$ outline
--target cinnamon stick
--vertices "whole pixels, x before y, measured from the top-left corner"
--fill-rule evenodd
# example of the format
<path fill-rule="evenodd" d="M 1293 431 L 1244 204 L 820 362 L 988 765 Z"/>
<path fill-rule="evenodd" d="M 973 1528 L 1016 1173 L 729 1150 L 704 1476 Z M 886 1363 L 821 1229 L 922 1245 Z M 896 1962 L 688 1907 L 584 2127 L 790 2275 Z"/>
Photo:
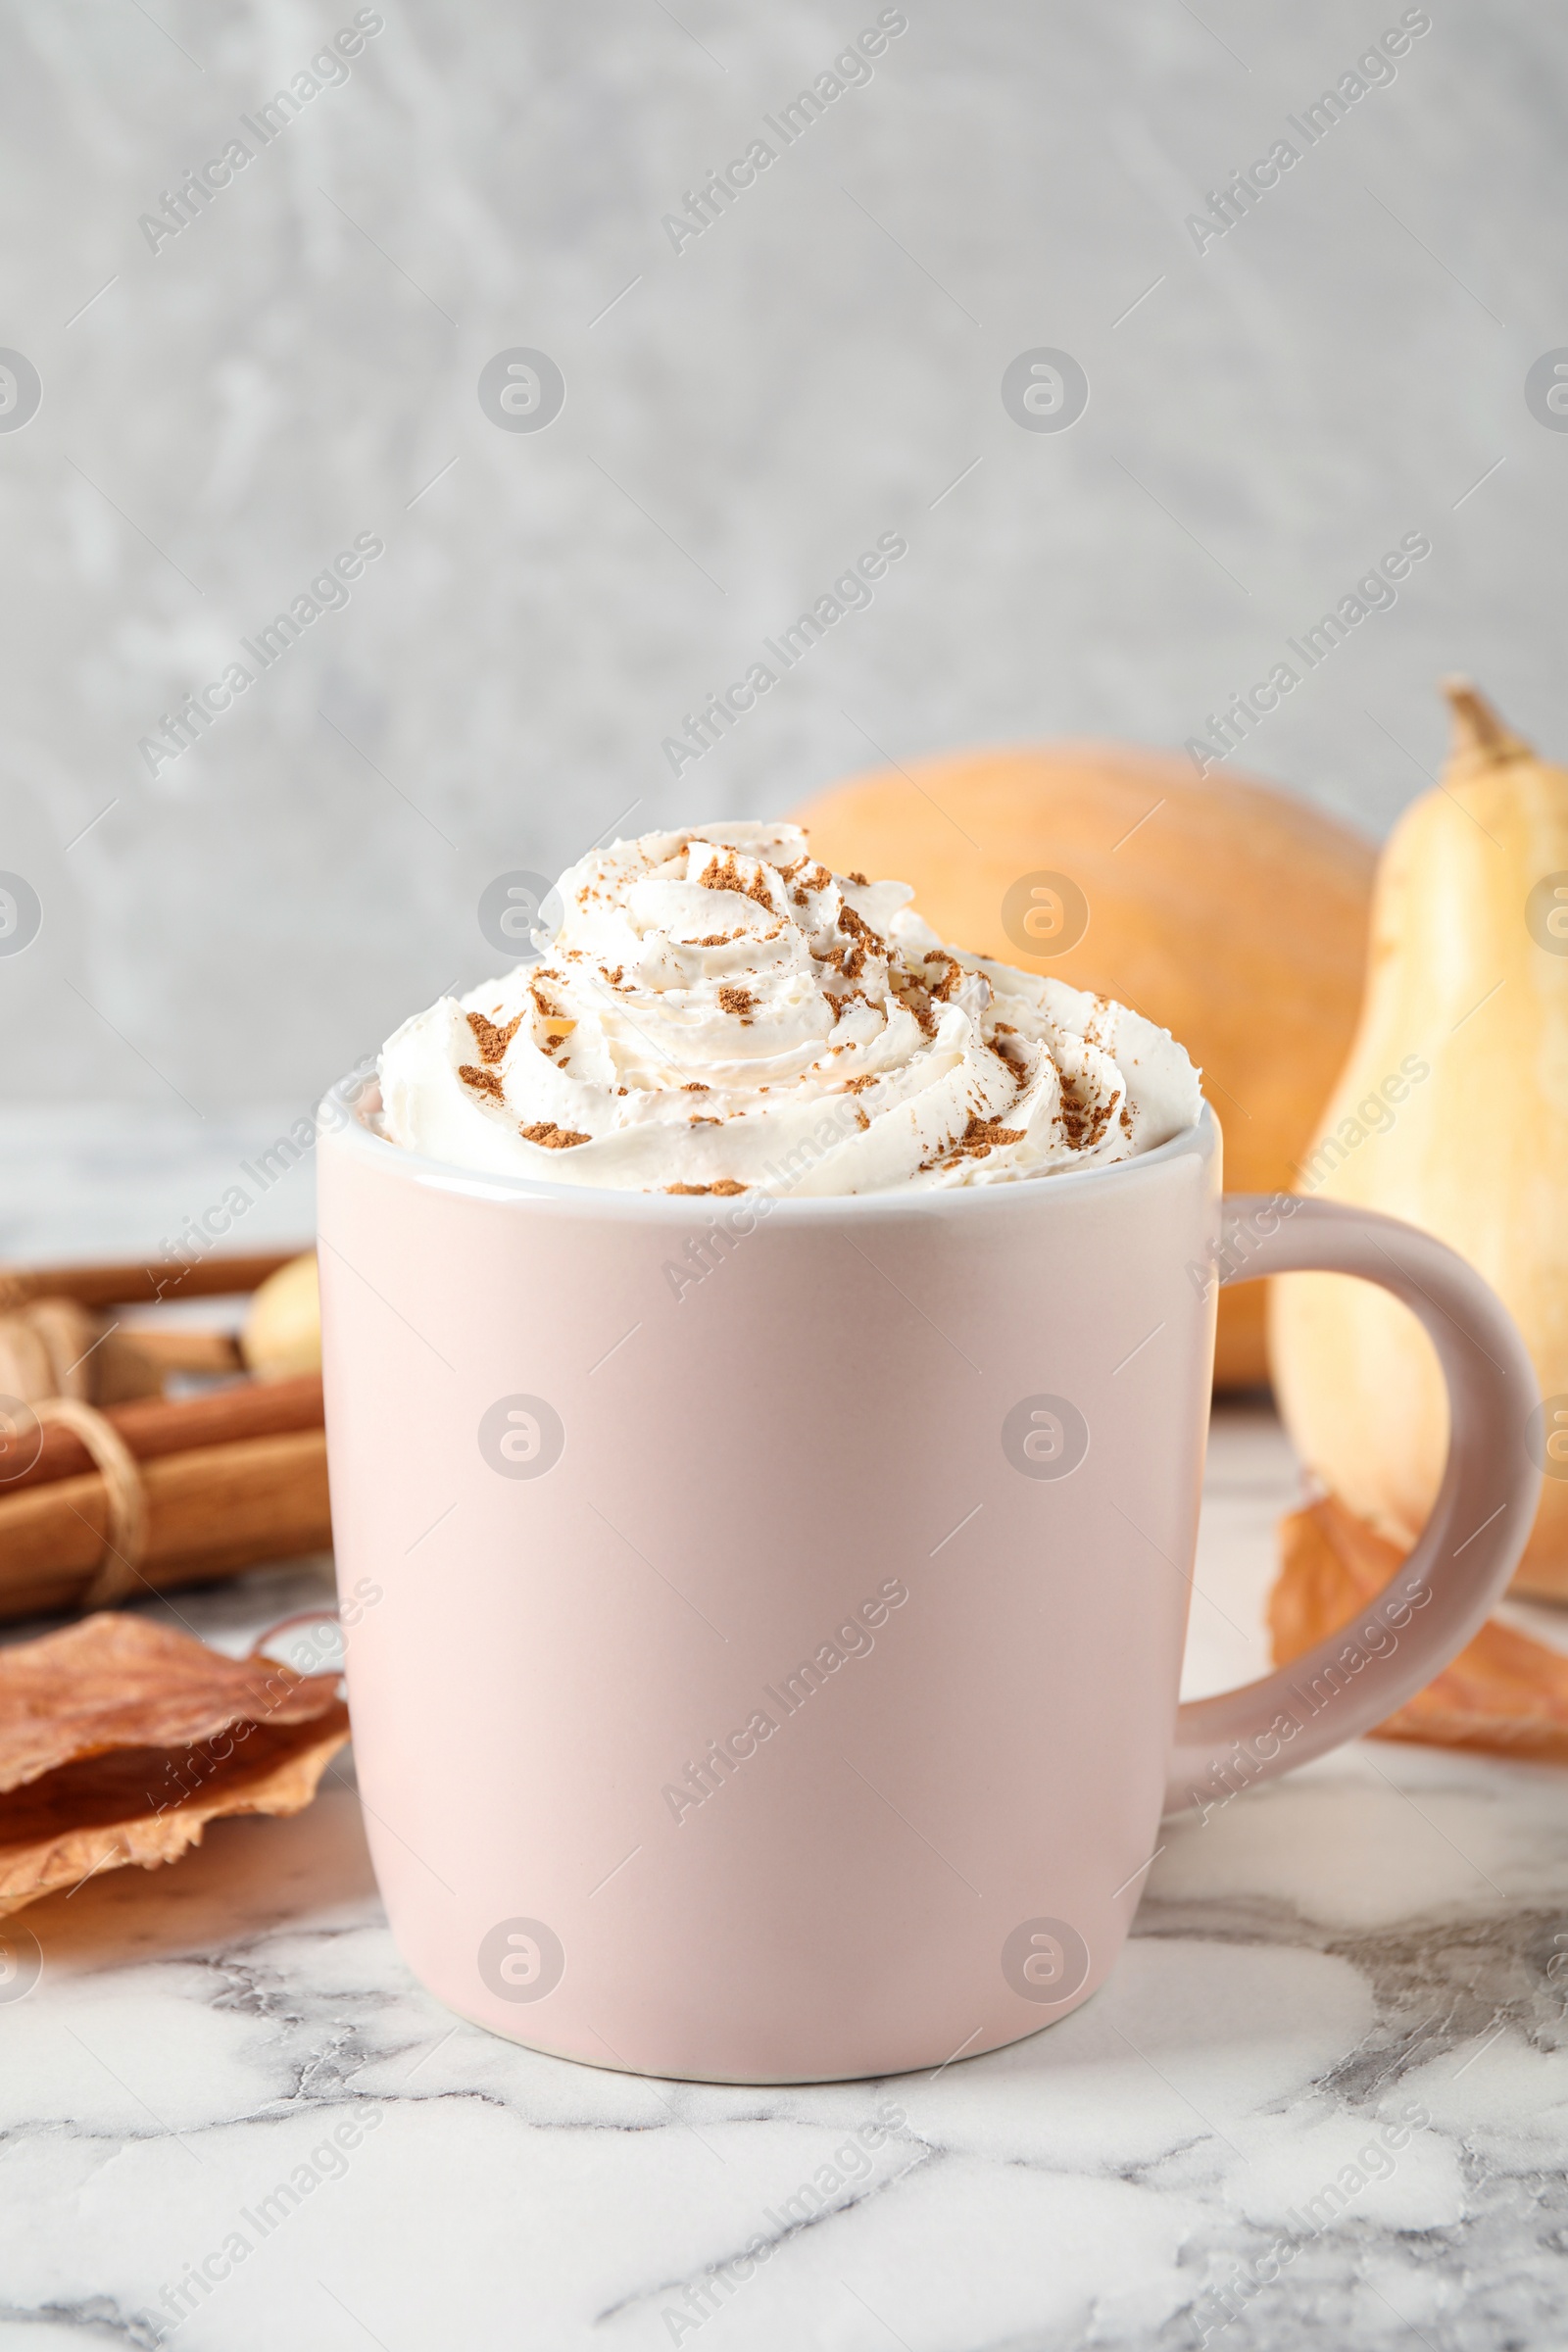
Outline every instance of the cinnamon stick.
<path fill-rule="evenodd" d="M 141 1323 L 118 1326 L 105 1346 L 136 1354 L 161 1374 L 176 1371 L 217 1374 L 244 1370 L 244 1360 L 236 1338 L 227 1331 L 194 1327 L 180 1320 L 163 1326 Z"/>
<path fill-rule="evenodd" d="M 0 1269 L 0 1311 L 10 1310 L 40 1298 L 66 1298 L 92 1307 L 249 1292 L 310 1246 L 302 1243 L 292 1249 L 270 1252 L 220 1254 L 190 1264 L 130 1262 L 46 1267 L 9 1267 Z"/>
<path fill-rule="evenodd" d="M 149 1590 L 162 1591 L 236 1572 L 259 1562 L 327 1548 L 331 1542 L 324 1430 L 313 1429 L 209 1446 L 148 1460 L 142 1473 L 148 1507 L 148 1544 L 138 1572 Z M 94 1579 L 109 1524 L 105 1482 L 96 1474 L 55 1480 L 0 1500 L 0 1619 L 27 1616 L 74 1606 Z"/>
<path fill-rule="evenodd" d="M 321 1427 L 323 1416 L 321 1375 L 308 1374 L 275 1382 L 245 1382 L 178 1401 L 145 1399 L 106 1408 L 105 1415 L 137 1461 L 147 1461 L 197 1448 Z M 25 1488 L 94 1473 L 94 1461 L 75 1431 L 56 1422 L 44 1424 L 39 1454 L 27 1469 L 0 1484 L 0 1503 Z"/>

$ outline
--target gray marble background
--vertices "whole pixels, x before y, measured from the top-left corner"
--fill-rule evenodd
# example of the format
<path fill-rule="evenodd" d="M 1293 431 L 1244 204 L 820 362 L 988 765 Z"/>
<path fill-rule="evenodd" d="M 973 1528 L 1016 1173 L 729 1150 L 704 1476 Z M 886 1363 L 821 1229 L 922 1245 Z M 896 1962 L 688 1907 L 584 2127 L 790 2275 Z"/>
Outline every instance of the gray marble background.
<path fill-rule="evenodd" d="M 1309 11 L 1220 1 L 907 3 L 908 30 L 718 222 L 675 254 L 661 219 L 878 15 L 876 0 L 607 0 L 593 9 L 380 0 L 385 28 L 191 224 L 151 252 L 138 219 L 354 19 L 349 0 L 54 0 L 4 12 L 0 194 L 8 267 L 0 340 L 38 368 L 42 407 L 0 440 L 5 602 L 0 864 L 37 889 L 44 926 L 24 954 L 0 955 L 0 1075 L 11 1099 L 186 1120 L 295 1108 L 414 1006 L 495 966 L 474 907 L 497 871 L 556 867 L 613 827 L 778 808 L 859 766 L 971 741 L 1097 731 L 1177 746 L 1408 531 L 1428 533 L 1433 555 L 1259 730 L 1248 763 L 1380 831 L 1442 756 L 1437 673 L 1467 666 L 1540 738 L 1568 743 L 1568 685 L 1547 662 L 1563 596 L 1568 442 L 1526 409 L 1527 368 L 1568 337 L 1558 214 L 1568 35 L 1531 0 L 1434 0 L 1431 30 L 1250 215 L 1200 256 L 1184 219 L 1403 14 L 1399 0 L 1328 0 Z M 909 556 L 701 765 L 671 776 L 661 740 L 883 531 L 905 532 Z M 185 756 L 149 776 L 137 742 L 363 531 L 387 553 Z M 1068 349 L 1089 373 L 1090 407 L 1069 432 L 1021 431 L 999 397 L 1006 363 L 1041 344 Z M 475 396 L 483 364 L 519 344 L 547 351 L 565 376 L 565 408 L 545 432 L 497 430 Z"/>

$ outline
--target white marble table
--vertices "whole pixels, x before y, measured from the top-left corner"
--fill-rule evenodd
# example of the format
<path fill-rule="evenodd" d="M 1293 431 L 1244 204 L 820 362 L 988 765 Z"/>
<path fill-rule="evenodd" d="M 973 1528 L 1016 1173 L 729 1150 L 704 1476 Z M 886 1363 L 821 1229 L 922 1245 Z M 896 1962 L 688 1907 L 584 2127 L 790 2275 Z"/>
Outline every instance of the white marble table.
<path fill-rule="evenodd" d="M 1296 2346 L 1559 2347 L 1568 2331 L 1568 2032 L 1553 1952 L 1568 1949 L 1568 1784 L 1553 1772 L 1369 1742 L 1212 1813 L 1170 1824 L 1126 1955 L 1106 1989 L 1061 2025 L 1004 2052 L 887 2082 L 756 2091 L 649 2082 L 532 2055 L 455 2019 L 417 1988 L 391 1944 L 368 1862 L 350 1768 L 297 1820 L 222 1822 L 174 1869 L 110 1875 L 26 1913 L 46 1959 L 33 1990 L 0 2009 L 0 2352 L 51 2352 L 67 2339 L 227 2352 L 321 2348 L 744 2346 L 751 2352 L 967 2352 L 1161 2345 Z M 1274 1516 L 1295 1490 L 1290 1451 L 1267 1411 L 1228 1408 L 1215 1428 L 1188 1683 L 1198 1692 L 1254 1669 Z M 225 1647 L 327 1593 L 323 1565 L 269 1573 L 167 1605 Z M 893 2128 L 872 2153 L 854 2137 L 880 2112 Z M 760 2236 L 762 2258 L 712 2276 Z"/>
<path fill-rule="evenodd" d="M 43 1948 L 44 1972 L 23 2000 L 0 2001 L 0 2352 L 53 2352 L 65 2340 L 235 2352 L 613 2347 L 702 2342 L 706 2352 L 1046 2352 L 1220 2341 L 1233 2352 L 1321 2340 L 1350 2347 L 1558 2348 L 1568 2334 L 1568 2041 L 1558 1951 L 1568 1951 L 1568 1780 L 1555 1772 L 1366 1742 L 1210 1814 L 1170 1824 L 1125 1956 L 1108 1986 L 1065 2023 L 1004 2052 L 884 2083 L 752 2091 L 647 2082 L 532 2055 L 456 2020 L 416 1987 L 390 1942 L 369 1868 L 347 1756 L 298 1819 L 220 1823 L 173 1869 L 111 1874 L 21 1915 Z M 149 1249 L 285 1120 L 279 1110 L 199 1125 L 91 1106 L 12 1117 L 0 1137 L 0 1254 L 35 1258 Z M 1185 1690 L 1194 1696 L 1260 1671 L 1275 1519 L 1298 1490 L 1291 1450 L 1266 1409 L 1228 1406 L 1214 1428 Z M 332 1598 L 327 1561 L 277 1569 L 155 1607 L 235 1652 L 282 1617 Z M 256 1209 L 253 1247 L 309 1232 L 311 1168 L 305 1162 Z M 1377 2137 L 1410 2104 L 1429 2118 L 1396 2150 Z M 874 2154 L 855 2139 L 890 2100 L 900 2118 Z M 747 2277 L 720 2269 L 760 2236 L 767 2251 Z M 1512 1612 L 1565 1642 L 1566 1619 Z"/>

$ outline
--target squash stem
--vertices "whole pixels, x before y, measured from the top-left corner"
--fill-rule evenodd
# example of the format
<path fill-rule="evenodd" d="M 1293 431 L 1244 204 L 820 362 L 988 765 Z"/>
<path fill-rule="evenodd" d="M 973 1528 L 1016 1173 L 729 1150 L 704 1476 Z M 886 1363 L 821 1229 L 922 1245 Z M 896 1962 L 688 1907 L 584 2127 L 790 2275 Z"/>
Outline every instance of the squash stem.
<path fill-rule="evenodd" d="M 1476 757 L 1495 763 L 1531 755 L 1531 747 L 1518 737 L 1468 678 L 1450 675 L 1442 684 L 1453 713 L 1455 725 L 1453 757 Z"/>

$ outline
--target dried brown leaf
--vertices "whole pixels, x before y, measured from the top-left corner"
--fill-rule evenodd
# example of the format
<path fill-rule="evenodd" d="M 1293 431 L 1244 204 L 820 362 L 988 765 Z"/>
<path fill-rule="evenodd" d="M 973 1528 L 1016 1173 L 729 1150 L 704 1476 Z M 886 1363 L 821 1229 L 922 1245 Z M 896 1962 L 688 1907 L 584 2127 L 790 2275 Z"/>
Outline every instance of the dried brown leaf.
<path fill-rule="evenodd" d="M 175 1859 L 200 1840 L 209 1820 L 241 1813 L 290 1814 L 311 1803 L 326 1764 L 350 1737 L 347 1708 L 333 1700 L 323 1714 L 304 1724 L 239 1724 L 211 1743 L 179 1749 L 134 1748 L 95 1755 L 47 1774 L 0 1799 L 0 1917 L 110 1868 L 135 1864 L 148 1869 Z"/>
<path fill-rule="evenodd" d="M 233 1661 L 190 1637 L 136 1617 L 107 1611 L 41 1640 L 0 1649 L 0 1917 L 109 1868 L 171 1862 L 199 1840 L 208 1820 L 241 1812 L 290 1814 L 311 1802 L 328 1760 L 350 1736 L 334 1674 L 306 1677 L 264 1657 Z"/>
<path fill-rule="evenodd" d="M 105 1611 L 41 1640 L 0 1648 L 0 1791 L 10 1790 L 75 1760 L 117 1748 L 194 1747 L 242 1720 L 281 1727 L 315 1721 L 335 1704 L 336 1676 L 300 1677 L 287 1667 L 264 1658 L 231 1660 L 190 1637 L 132 1615 Z"/>
<path fill-rule="evenodd" d="M 1431 1684 L 1376 1729 L 1375 1737 L 1498 1752 L 1535 1761 L 1568 1762 L 1568 1655 L 1495 1622 L 1488 1624 Z M 1270 1597 L 1268 1615 L 1275 1664 L 1286 1664 L 1346 1623 L 1390 1581 L 1405 1555 L 1330 1495 L 1281 1521 L 1281 1571 Z"/>

